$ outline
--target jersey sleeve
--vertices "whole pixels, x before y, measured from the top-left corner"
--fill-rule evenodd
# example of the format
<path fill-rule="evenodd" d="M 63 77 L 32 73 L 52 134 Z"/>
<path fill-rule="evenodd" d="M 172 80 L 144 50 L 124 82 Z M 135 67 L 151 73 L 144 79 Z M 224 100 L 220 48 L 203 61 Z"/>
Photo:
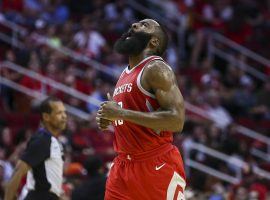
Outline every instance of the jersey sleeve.
<path fill-rule="evenodd" d="M 34 167 L 38 165 L 45 160 L 50 157 L 50 147 L 51 141 L 50 137 L 35 137 L 34 135 L 28 143 L 26 149 L 22 155 L 21 158 L 21 160 L 25 162 L 33 168 Z"/>

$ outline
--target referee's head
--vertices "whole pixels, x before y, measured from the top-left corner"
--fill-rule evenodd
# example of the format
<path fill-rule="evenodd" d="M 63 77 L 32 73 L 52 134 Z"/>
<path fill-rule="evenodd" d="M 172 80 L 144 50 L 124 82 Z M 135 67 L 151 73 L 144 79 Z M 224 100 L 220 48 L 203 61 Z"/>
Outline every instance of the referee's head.
<path fill-rule="evenodd" d="M 49 97 L 47 98 L 41 102 L 40 107 L 41 119 L 43 124 L 49 131 L 58 133 L 61 131 L 65 129 L 67 120 L 66 110 L 64 105 L 62 101 L 55 97 Z"/>

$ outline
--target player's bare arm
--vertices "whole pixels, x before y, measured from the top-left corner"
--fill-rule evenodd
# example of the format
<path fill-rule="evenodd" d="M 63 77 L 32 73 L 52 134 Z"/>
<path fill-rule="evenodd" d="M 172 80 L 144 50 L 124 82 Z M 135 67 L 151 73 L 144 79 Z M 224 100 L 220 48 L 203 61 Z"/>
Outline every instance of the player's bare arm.
<path fill-rule="evenodd" d="M 21 180 L 26 174 L 30 168 L 30 167 L 28 164 L 21 160 L 19 160 L 16 166 L 15 170 L 11 179 L 6 185 L 5 191 L 5 195 L 4 200 L 14 200 L 17 198 L 16 196 L 18 188 L 20 184 Z"/>
<path fill-rule="evenodd" d="M 144 88 L 145 89 L 151 92 L 153 92 L 161 108 L 157 111 L 151 112 L 142 112 L 123 109 L 115 102 L 111 101 L 104 102 L 99 110 L 97 115 L 98 117 L 110 120 L 116 120 L 120 119 L 132 122 L 155 130 L 165 131 L 181 131 L 183 127 L 184 121 L 184 103 L 183 98 L 179 89 L 176 82 L 175 76 L 173 72 L 164 62 L 160 61 L 154 61 L 147 66 L 144 71 L 142 76 L 141 83 Z"/>

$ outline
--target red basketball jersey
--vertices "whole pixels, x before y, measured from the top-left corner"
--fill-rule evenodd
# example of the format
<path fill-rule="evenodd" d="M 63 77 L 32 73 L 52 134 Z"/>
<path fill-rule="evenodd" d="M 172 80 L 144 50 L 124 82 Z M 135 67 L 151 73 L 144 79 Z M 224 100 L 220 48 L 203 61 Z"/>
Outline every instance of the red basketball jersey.
<path fill-rule="evenodd" d="M 141 61 L 139 64 L 130 70 L 129 71 L 128 66 L 122 73 L 116 85 L 113 96 L 113 100 L 117 102 L 120 106 L 126 109 L 143 112 L 148 112 L 157 110 L 160 107 L 154 95 L 145 90 L 141 85 L 141 75 L 143 71 L 145 66 L 154 60 L 162 60 L 162 58 L 157 56 L 150 56 Z M 142 126 L 123 120 L 117 120 L 113 123 L 115 132 L 114 144 L 114 148 L 117 153 L 136 154 L 155 149 L 162 145 L 167 143 L 171 143 L 173 139 L 173 133 L 169 131 L 163 131 L 158 134 L 155 130 Z"/>

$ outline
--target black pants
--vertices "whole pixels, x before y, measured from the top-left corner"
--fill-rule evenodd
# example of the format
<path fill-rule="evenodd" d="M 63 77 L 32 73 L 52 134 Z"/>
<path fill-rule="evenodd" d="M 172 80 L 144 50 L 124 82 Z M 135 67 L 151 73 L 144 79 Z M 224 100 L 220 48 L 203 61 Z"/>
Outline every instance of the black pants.
<path fill-rule="evenodd" d="M 59 200 L 59 198 L 56 194 L 46 191 L 29 191 L 25 199 L 23 200 Z"/>

